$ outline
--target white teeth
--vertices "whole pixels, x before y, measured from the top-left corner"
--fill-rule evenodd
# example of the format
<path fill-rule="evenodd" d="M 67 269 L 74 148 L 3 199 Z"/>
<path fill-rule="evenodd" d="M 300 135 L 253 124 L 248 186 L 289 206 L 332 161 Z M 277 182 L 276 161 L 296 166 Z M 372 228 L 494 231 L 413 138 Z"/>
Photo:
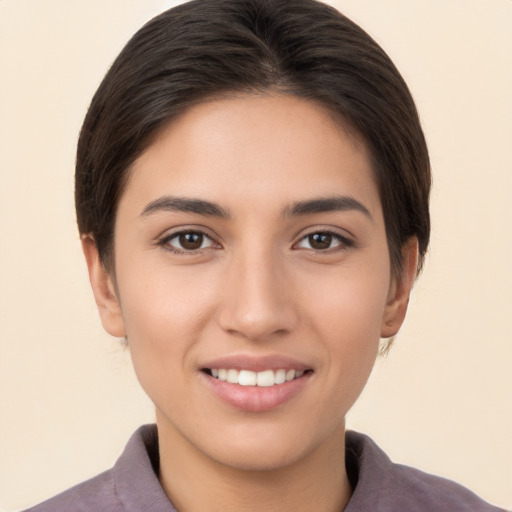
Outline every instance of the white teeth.
<path fill-rule="evenodd" d="M 231 369 L 227 370 L 227 378 L 226 380 L 231 383 L 237 384 L 238 383 L 239 371 L 238 371 L 234 369 Z"/>
<path fill-rule="evenodd" d="M 239 373 L 238 380 L 238 384 L 242 385 L 243 386 L 255 386 L 257 383 L 257 375 L 255 372 L 246 370 L 241 370 Z"/>
<path fill-rule="evenodd" d="M 212 376 L 222 381 L 226 381 L 230 383 L 237 384 L 244 386 L 252 386 L 267 387 L 293 380 L 300 377 L 304 374 L 304 371 L 298 371 L 291 369 L 290 370 L 280 369 L 276 371 L 271 370 L 267 370 L 259 372 L 254 372 L 249 370 L 223 369 L 211 369 Z"/>
<path fill-rule="evenodd" d="M 257 386 L 266 387 L 273 386 L 275 382 L 275 378 L 274 373 L 271 369 L 266 371 L 260 372 L 257 373 Z"/>
<path fill-rule="evenodd" d="M 285 382 L 286 380 L 286 371 L 283 369 L 279 370 L 278 369 L 275 373 L 275 384 L 281 384 Z"/>

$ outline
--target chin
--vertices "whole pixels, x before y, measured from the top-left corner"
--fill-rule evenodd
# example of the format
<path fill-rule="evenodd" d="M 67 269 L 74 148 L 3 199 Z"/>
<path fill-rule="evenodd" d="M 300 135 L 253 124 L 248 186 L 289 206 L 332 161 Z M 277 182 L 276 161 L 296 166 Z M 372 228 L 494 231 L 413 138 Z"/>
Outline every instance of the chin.
<path fill-rule="evenodd" d="M 216 457 L 212 457 L 218 463 L 238 471 L 253 472 L 274 472 L 292 465 L 306 456 L 307 452 L 290 447 L 281 445 L 278 450 L 268 446 L 262 448 L 261 444 L 248 447 L 234 447 L 231 449 L 224 448 L 223 453 Z"/>
<path fill-rule="evenodd" d="M 205 453 L 209 453 L 211 459 L 223 465 L 240 471 L 255 472 L 269 472 L 308 462 L 318 452 L 324 449 L 333 450 L 335 445 L 339 445 L 339 441 L 344 444 L 344 422 L 336 426 L 332 431 L 315 429 L 313 434 L 309 428 L 298 429 L 296 424 L 294 428 L 275 425 L 260 425 L 260 428 L 246 429 L 236 432 L 230 431 L 216 440 L 210 439 L 211 443 L 198 448 Z"/>

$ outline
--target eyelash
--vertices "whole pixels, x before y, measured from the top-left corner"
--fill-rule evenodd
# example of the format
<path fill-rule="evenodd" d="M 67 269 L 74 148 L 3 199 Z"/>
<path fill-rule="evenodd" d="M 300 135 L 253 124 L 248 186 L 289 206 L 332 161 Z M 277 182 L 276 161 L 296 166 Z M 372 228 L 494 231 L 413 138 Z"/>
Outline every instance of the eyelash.
<path fill-rule="evenodd" d="M 158 241 L 158 245 L 163 247 L 173 253 L 179 255 L 194 255 L 201 254 L 204 250 L 219 244 L 216 243 L 212 236 L 203 231 L 199 229 L 185 229 L 167 235 L 162 238 Z M 205 239 L 210 240 L 211 244 L 212 245 L 205 248 L 191 249 L 189 250 L 185 249 L 181 249 L 174 247 L 170 244 L 171 241 L 185 235 L 198 235 L 203 237 L 201 245 L 204 243 Z"/>
<path fill-rule="evenodd" d="M 333 231 L 327 229 L 323 230 L 320 229 L 306 234 L 294 245 L 294 247 L 316 235 L 326 236 L 331 237 L 330 242 L 335 241 L 339 244 L 333 247 L 329 247 L 324 249 L 306 248 L 304 249 L 314 251 L 315 254 L 329 254 L 338 253 L 346 250 L 350 248 L 355 246 L 354 241 L 346 236 L 340 234 L 340 233 Z"/>
<path fill-rule="evenodd" d="M 180 231 L 169 234 L 160 239 L 157 244 L 163 247 L 173 253 L 179 255 L 194 255 L 201 254 L 204 250 L 212 247 L 217 248 L 221 246 L 214 240 L 212 236 L 199 229 L 185 229 Z M 338 242 L 336 246 L 323 249 L 315 249 L 312 247 L 302 249 L 314 251 L 315 254 L 331 254 L 341 252 L 355 246 L 354 241 L 349 238 L 331 230 L 316 230 L 302 236 L 293 246 L 293 248 L 301 249 L 298 245 L 316 235 L 332 237 L 330 241 L 334 240 Z M 195 249 L 178 249 L 170 244 L 171 241 L 185 235 L 198 235 L 202 237 L 202 246 L 206 238 L 212 243 L 208 247 Z"/>

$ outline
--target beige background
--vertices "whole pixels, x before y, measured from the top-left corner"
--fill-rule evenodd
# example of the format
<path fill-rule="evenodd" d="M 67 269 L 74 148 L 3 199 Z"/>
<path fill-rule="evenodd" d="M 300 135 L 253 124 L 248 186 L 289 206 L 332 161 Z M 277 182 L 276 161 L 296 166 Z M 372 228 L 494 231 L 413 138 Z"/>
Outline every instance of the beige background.
<path fill-rule="evenodd" d="M 369 433 L 396 460 L 455 479 L 496 504 L 512 509 L 512 336 L 510 326 L 512 315 L 512 0 L 340 0 L 332 3 L 358 22 L 382 44 L 404 74 L 417 101 L 430 147 L 435 178 L 432 247 L 425 272 L 416 287 L 408 321 L 389 356 L 378 363 L 370 384 L 349 417 L 349 426 Z M 45 498 L 112 465 L 134 428 L 153 419 L 152 409 L 133 376 L 127 353 L 102 331 L 89 288 L 75 228 L 72 200 L 72 173 L 77 132 L 91 96 L 112 59 L 139 25 L 174 2 L 159 0 L 0 0 L 0 509 L 18 510 Z"/>

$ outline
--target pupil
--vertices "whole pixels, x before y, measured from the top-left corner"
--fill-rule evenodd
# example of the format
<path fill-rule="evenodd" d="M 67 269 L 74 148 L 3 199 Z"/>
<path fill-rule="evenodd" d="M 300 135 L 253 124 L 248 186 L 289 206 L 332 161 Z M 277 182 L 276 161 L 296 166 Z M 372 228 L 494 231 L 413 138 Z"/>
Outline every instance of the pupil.
<path fill-rule="evenodd" d="M 196 250 L 200 248 L 203 242 L 203 235 L 199 233 L 184 233 L 179 236 L 179 240 L 180 244 L 184 249 L 191 250 Z"/>
<path fill-rule="evenodd" d="M 316 233 L 309 236 L 309 242 L 312 248 L 317 249 L 326 249 L 330 247 L 332 240 L 332 235 L 325 233 Z"/>

